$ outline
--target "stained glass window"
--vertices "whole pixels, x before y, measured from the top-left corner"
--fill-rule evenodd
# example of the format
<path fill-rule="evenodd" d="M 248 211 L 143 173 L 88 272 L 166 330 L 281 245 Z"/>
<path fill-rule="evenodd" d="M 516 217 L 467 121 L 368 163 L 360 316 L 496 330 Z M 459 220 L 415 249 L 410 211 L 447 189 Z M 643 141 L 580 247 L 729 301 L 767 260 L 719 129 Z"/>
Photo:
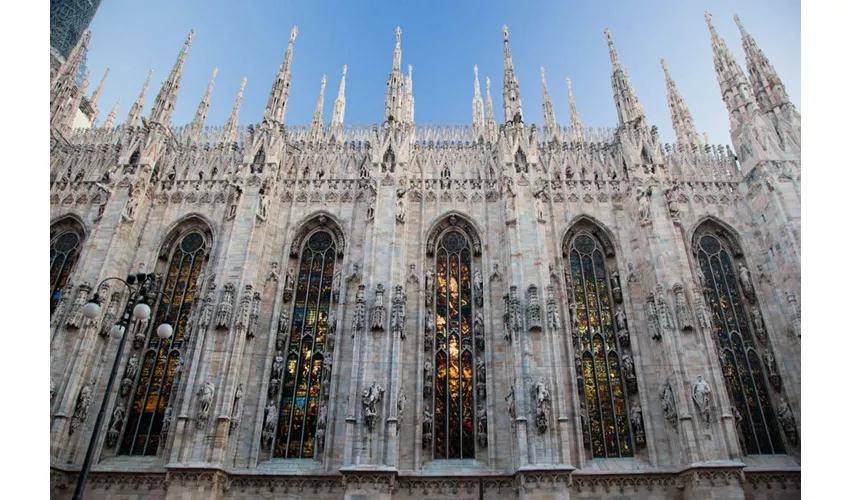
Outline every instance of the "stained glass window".
<path fill-rule="evenodd" d="M 81 240 L 78 234 L 72 231 L 68 231 L 58 236 L 51 242 L 50 251 L 50 311 L 51 317 L 61 297 L 62 289 L 66 284 L 70 273 L 79 255 L 79 248 Z"/>
<path fill-rule="evenodd" d="M 741 416 L 739 429 L 748 454 L 767 454 L 784 453 L 784 448 L 759 359 L 758 347 L 754 341 L 749 323 L 744 311 L 743 296 L 728 247 L 714 234 L 703 234 L 697 239 L 696 256 L 703 279 L 703 292 L 710 310 L 712 327 L 718 345 L 721 365 L 726 387 L 730 400 Z"/>
<path fill-rule="evenodd" d="M 471 245 L 468 237 L 458 230 L 450 229 L 441 238 L 436 250 L 436 266 L 434 302 L 435 320 L 434 352 L 425 354 L 434 356 L 428 363 L 433 365 L 433 393 L 426 401 L 426 411 L 433 408 L 433 456 L 437 459 L 459 459 L 475 457 L 476 432 L 483 433 L 478 442 L 486 442 L 486 417 L 480 418 L 477 426 L 475 422 L 479 409 L 483 409 L 486 385 L 483 355 L 483 341 L 476 344 L 473 340 L 473 293 L 471 263 Z M 426 369 L 426 376 L 430 376 L 430 370 Z"/>
<path fill-rule="evenodd" d="M 139 381 L 132 395 L 132 401 L 119 454 L 136 455 L 156 455 L 159 447 L 164 413 L 170 402 L 171 391 L 183 346 L 185 330 L 195 296 L 197 279 L 203 268 L 208 250 L 204 236 L 197 232 L 190 232 L 181 238 L 175 249 L 163 280 L 163 287 L 153 320 L 149 322 L 149 338 L 140 368 Z M 150 334 L 161 323 L 167 323 L 174 326 L 173 336 L 166 340 Z"/>
<path fill-rule="evenodd" d="M 290 337 L 284 352 L 283 381 L 276 405 L 279 409 L 278 424 L 274 448 L 274 458 L 311 458 L 315 456 L 317 446 L 315 442 L 319 410 L 330 383 L 328 367 L 323 366 L 325 357 L 330 355 L 326 346 L 329 311 L 331 304 L 336 248 L 335 241 L 329 232 L 320 230 L 309 237 L 301 254 L 290 327 Z"/>
<path fill-rule="evenodd" d="M 568 246 L 569 264 L 573 293 L 574 307 L 578 331 L 573 333 L 576 346 L 579 376 L 579 390 L 582 394 L 583 415 L 585 440 L 592 457 L 606 458 L 629 457 L 634 455 L 626 401 L 624 377 L 620 365 L 622 350 L 614 328 L 612 303 L 606 264 L 601 245 L 591 234 L 579 233 Z"/>

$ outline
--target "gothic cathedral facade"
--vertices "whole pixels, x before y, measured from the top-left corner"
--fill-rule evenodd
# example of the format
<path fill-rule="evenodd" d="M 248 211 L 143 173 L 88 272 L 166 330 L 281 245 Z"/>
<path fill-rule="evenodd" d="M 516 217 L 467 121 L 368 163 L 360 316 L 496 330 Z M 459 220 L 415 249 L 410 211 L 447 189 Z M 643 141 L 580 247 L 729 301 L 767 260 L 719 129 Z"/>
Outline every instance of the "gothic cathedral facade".
<path fill-rule="evenodd" d="M 746 54 L 746 73 L 735 60 L 707 16 L 717 77 L 730 120 L 731 147 L 705 143 L 663 61 L 676 144 L 662 144 L 647 119 L 606 29 L 618 125 L 611 129 L 583 127 L 570 89 L 570 125 L 558 126 L 543 74 L 543 127 L 525 123 L 506 27 L 504 31 L 504 123 L 496 124 L 488 79 L 483 99 L 475 67 L 472 126 L 416 126 L 411 71 L 402 72 L 399 28 L 380 126 L 344 126 L 345 67 L 330 124 L 323 124 L 324 77 L 313 122 L 305 127 L 284 126 L 296 32 L 294 28 L 260 124 L 238 126 L 244 79 L 232 113 L 224 127 L 205 126 L 212 79 L 191 125 L 169 126 L 192 33 L 146 118 L 141 117 L 149 78 L 124 124 L 115 125 L 116 106 L 99 129 L 70 130 L 71 119 L 85 89 L 71 84 L 87 35 L 54 80 L 51 96 L 51 496 L 69 498 L 90 439 L 97 444 L 85 498 L 287 498 L 406 499 L 428 494 L 437 498 L 794 498 L 800 496 L 800 116 L 766 57 L 739 22 Z M 112 328 L 129 298 L 123 287 L 102 279 L 154 272 L 150 320 L 133 321 L 124 332 Z M 81 311 L 95 293 L 104 300 L 101 316 L 88 320 Z M 92 437 L 95 418 L 104 398 L 107 406 L 101 434 Z M 113 391 L 104 391 L 116 356 L 120 365 Z M 162 322 L 174 328 L 169 339 L 156 334 Z M 122 353 L 114 334 L 127 336 Z"/>

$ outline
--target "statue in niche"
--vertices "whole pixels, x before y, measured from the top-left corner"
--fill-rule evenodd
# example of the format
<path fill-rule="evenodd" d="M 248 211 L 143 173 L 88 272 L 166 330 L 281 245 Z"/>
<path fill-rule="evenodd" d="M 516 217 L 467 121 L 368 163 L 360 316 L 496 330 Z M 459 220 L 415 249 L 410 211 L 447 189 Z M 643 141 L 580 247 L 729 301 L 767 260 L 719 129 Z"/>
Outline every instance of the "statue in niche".
<path fill-rule="evenodd" d="M 217 328 L 229 328 L 233 309 L 234 284 L 230 283 L 227 283 L 224 288 L 221 303 L 220 302 L 217 318 Z"/>
<path fill-rule="evenodd" d="M 289 269 L 286 273 L 285 282 L 284 281 L 283 302 L 288 303 L 292 299 L 294 288 L 295 281 L 293 275 L 293 270 Z"/>
<path fill-rule="evenodd" d="M 374 426 L 377 419 L 377 404 L 382 400 L 385 390 L 375 381 L 373 381 L 372 385 L 364 391 L 361 398 L 364 409 L 364 418 L 367 429 L 371 431 L 374 430 Z"/>
<path fill-rule="evenodd" d="M 475 317 L 473 330 L 474 334 L 476 347 L 478 351 L 484 351 L 484 320 L 483 315 L 481 311 L 477 311 Z"/>
<path fill-rule="evenodd" d="M 539 433 L 544 434 L 548 427 L 548 405 L 551 400 L 550 394 L 543 381 L 543 377 L 540 377 L 535 385 L 536 401 L 537 401 L 536 416 L 535 422 Z"/>
<path fill-rule="evenodd" d="M 356 294 L 354 316 L 352 323 L 352 337 L 353 339 L 355 334 L 361 332 L 365 327 L 366 316 L 365 295 L 365 285 L 360 284 Z"/>
<path fill-rule="evenodd" d="M 739 262 L 738 267 L 738 275 L 741 286 L 744 294 L 752 305 L 755 303 L 755 293 L 753 284 L 750 272 L 744 264 Z"/>
<path fill-rule="evenodd" d="M 166 437 L 168 434 L 172 420 L 173 408 L 169 406 L 165 410 L 162 423 L 161 430 L 161 436 Z"/>
<path fill-rule="evenodd" d="M 755 334 L 758 339 L 763 345 L 767 343 L 766 340 L 766 333 L 764 327 L 764 323 L 762 315 L 758 307 L 754 306 L 751 310 L 751 314 L 753 326 Z"/>
<path fill-rule="evenodd" d="M 678 418 L 673 390 L 668 379 L 662 386 L 660 390 L 660 396 L 663 414 L 670 424 L 675 428 L 677 428 L 678 422 Z"/>
<path fill-rule="evenodd" d="M 278 266 L 279 266 L 278 262 L 272 262 L 270 265 L 270 269 L 267 278 L 267 282 L 271 281 L 278 282 L 279 278 L 280 279 Z"/>
<path fill-rule="evenodd" d="M 508 413 L 511 419 L 512 425 L 516 419 L 515 393 L 514 386 L 511 384 L 509 393 L 504 400 L 508 403 Z"/>
<path fill-rule="evenodd" d="M 477 426 L 476 436 L 478 443 L 481 448 L 486 448 L 488 443 L 487 434 L 487 421 L 486 408 L 483 404 L 478 407 L 476 418 Z"/>
<path fill-rule="evenodd" d="M 236 428 L 241 417 L 242 409 L 242 400 L 244 393 L 243 383 L 240 383 L 237 388 L 234 397 L 231 413 L 230 429 L 233 430 Z"/>
<path fill-rule="evenodd" d="M 560 317 L 555 296 L 554 288 L 551 284 L 547 286 L 547 324 L 550 329 L 556 332 L 560 330 Z"/>
<path fill-rule="evenodd" d="M 76 429 L 85 421 L 92 399 L 92 389 L 90 384 L 85 384 L 79 392 L 75 406 L 69 431 L 69 434 L 73 434 Z"/>
<path fill-rule="evenodd" d="M 430 397 L 432 393 L 433 387 L 433 366 L 430 360 L 426 360 L 424 364 L 424 393 L 425 397 Z"/>
<path fill-rule="evenodd" d="M 198 393 L 199 397 L 198 410 L 198 429 L 204 429 L 209 416 L 209 413 L 214 396 L 215 386 L 211 381 L 207 381 Z"/>
<path fill-rule="evenodd" d="M 622 293 L 619 275 L 616 271 L 610 274 L 610 281 L 612 292 L 614 298 L 617 303 L 622 303 Z"/>
<path fill-rule="evenodd" d="M 777 370 L 777 366 L 775 358 L 770 352 L 766 352 L 763 356 L 764 367 L 767 372 L 767 379 L 776 392 L 781 390 L 781 378 Z"/>
<path fill-rule="evenodd" d="M 107 437 L 106 441 L 107 447 L 112 448 L 116 446 L 123 424 L 126 412 L 123 402 L 118 401 L 112 415 L 112 419 L 109 425 L 109 429 L 107 432 Z"/>
<path fill-rule="evenodd" d="M 381 331 L 385 330 L 386 314 L 383 297 L 384 293 L 383 285 L 378 283 L 375 293 L 375 301 L 373 305 L 370 318 L 371 330 L 376 331 Z"/>
<path fill-rule="evenodd" d="M 337 325 L 337 315 L 335 307 L 331 307 L 328 315 L 327 324 L 327 336 L 326 340 L 327 346 L 327 351 L 333 351 L 335 344 L 335 337 Z"/>
<path fill-rule="evenodd" d="M 435 326 L 435 320 L 433 311 L 431 309 L 427 309 L 425 313 L 425 350 L 428 351 L 432 348 L 433 342 L 433 337 Z"/>
<path fill-rule="evenodd" d="M 341 271 L 337 270 L 334 274 L 332 284 L 332 295 L 334 304 L 339 304 L 341 285 Z"/>
<path fill-rule="evenodd" d="M 474 280 L 473 278 L 474 285 L 476 306 L 483 307 L 484 292 L 483 289 L 483 277 L 480 269 L 476 269 L 474 275 Z"/>
<path fill-rule="evenodd" d="M 779 421 L 788 440 L 793 444 L 797 444 L 797 434 L 795 420 L 794 416 L 785 398 L 780 396 L 780 402 L 777 408 L 777 418 Z"/>
<path fill-rule="evenodd" d="M 642 417 L 642 409 L 638 401 L 633 401 L 630 411 L 630 419 L 635 437 L 636 443 L 640 445 L 645 444 L 645 436 Z"/>
<path fill-rule="evenodd" d="M 735 428 L 739 446 L 743 455 L 746 456 L 747 454 L 747 448 L 744 436 L 743 427 L 743 418 L 736 406 L 731 406 L 731 412 L 734 419 Z"/>
<path fill-rule="evenodd" d="M 422 423 L 423 427 L 423 436 L 422 440 L 424 449 L 430 447 L 433 435 L 433 415 L 427 408 L 424 410 Z"/>
<path fill-rule="evenodd" d="M 401 340 L 405 340 L 404 326 L 406 314 L 406 295 L 402 286 L 397 284 L 393 298 L 391 324 L 391 329 L 393 333 L 398 333 Z"/>
<path fill-rule="evenodd" d="M 433 266 L 426 271 L 425 276 L 425 286 L 426 298 L 433 289 L 435 282 L 434 280 L 435 274 Z M 426 305 L 430 304 L 430 301 L 426 299 Z"/>
<path fill-rule="evenodd" d="M 692 397 L 696 405 L 706 424 L 710 423 L 710 396 L 711 390 L 708 384 L 704 380 L 702 375 L 698 375 L 692 387 Z"/>
<path fill-rule="evenodd" d="M 264 449 L 270 449 L 273 442 L 276 430 L 278 412 L 274 402 L 269 402 L 265 409 L 265 423 L 261 435 L 261 444 Z"/>
<path fill-rule="evenodd" d="M 634 362 L 632 356 L 627 353 L 622 355 L 621 363 L 626 379 L 627 388 L 633 393 L 637 392 L 637 383 L 636 379 Z"/>
<path fill-rule="evenodd" d="M 651 222 L 650 204 L 651 188 L 649 188 L 645 191 L 641 188 L 637 188 L 636 197 L 638 202 L 640 222 L 642 224 L 647 224 Z"/>
<path fill-rule="evenodd" d="M 281 379 L 284 365 L 284 359 L 282 351 L 277 351 L 272 366 L 272 378 Z"/>

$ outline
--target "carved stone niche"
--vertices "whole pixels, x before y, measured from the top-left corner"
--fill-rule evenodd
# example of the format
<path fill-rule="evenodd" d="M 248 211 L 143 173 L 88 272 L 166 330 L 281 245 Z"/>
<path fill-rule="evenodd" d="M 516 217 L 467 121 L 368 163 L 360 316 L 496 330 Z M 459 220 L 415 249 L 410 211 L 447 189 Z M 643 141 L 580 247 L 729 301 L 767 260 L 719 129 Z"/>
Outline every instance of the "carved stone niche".
<path fill-rule="evenodd" d="M 453 227 L 462 230 L 471 240 L 474 256 L 481 256 L 481 242 L 477 231 L 472 223 L 465 218 L 458 214 L 453 213 L 447 217 L 444 217 L 441 221 L 432 228 L 427 239 L 427 254 L 429 257 L 434 255 L 437 239 L 446 229 Z"/>

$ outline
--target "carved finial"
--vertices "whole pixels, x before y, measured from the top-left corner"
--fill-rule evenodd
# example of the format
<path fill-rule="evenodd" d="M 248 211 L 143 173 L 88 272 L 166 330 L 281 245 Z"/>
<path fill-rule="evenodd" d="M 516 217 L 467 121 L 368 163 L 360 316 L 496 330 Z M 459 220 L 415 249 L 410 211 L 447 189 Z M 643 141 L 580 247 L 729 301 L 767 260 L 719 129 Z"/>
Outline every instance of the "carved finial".
<path fill-rule="evenodd" d="M 504 41 L 507 42 L 509 37 L 509 31 L 507 25 L 503 25 L 502 30 Z"/>
<path fill-rule="evenodd" d="M 294 41 L 297 36 L 299 32 L 297 26 L 297 25 L 291 29 L 289 41 L 291 42 L 295 42 Z"/>

